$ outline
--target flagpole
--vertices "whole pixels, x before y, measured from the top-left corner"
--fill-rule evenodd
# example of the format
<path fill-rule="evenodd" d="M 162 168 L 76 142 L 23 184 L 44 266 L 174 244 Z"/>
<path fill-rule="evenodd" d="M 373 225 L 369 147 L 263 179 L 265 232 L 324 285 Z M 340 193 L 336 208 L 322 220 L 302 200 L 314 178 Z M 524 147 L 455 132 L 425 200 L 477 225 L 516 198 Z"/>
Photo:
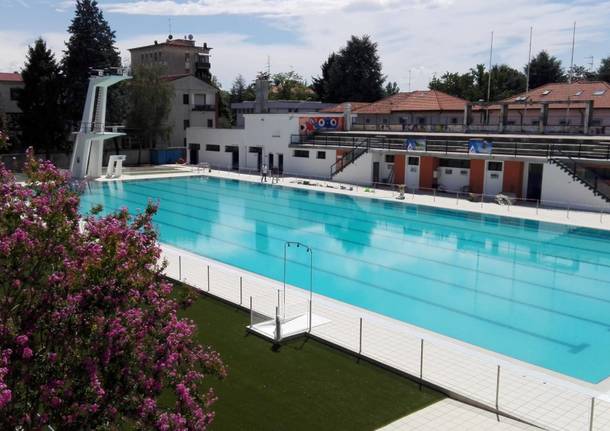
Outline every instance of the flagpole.
<path fill-rule="evenodd" d="M 571 58 L 570 68 L 569 75 L 569 83 L 573 82 L 572 81 L 573 73 L 574 58 L 575 38 L 576 22 L 574 22 L 573 29 L 572 39 Z"/>

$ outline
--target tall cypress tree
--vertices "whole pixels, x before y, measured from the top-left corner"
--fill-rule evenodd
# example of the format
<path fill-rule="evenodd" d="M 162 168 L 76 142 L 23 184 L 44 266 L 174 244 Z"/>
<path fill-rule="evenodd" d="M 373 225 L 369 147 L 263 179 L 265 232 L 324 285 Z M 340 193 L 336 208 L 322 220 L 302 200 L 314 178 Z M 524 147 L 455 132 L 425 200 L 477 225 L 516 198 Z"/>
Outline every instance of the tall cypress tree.
<path fill-rule="evenodd" d="M 115 41 L 115 33 L 104 18 L 102 12 L 98 7 L 96 0 L 77 0 L 75 15 L 68 30 L 71 36 L 66 45 L 62 66 L 66 80 L 66 102 L 69 119 L 73 121 L 80 120 L 85 100 L 87 86 L 91 68 L 98 68 L 117 67 L 121 65 L 121 60 L 118 51 L 114 45 Z"/>
<path fill-rule="evenodd" d="M 25 85 L 17 103 L 22 111 L 21 121 L 22 133 L 22 142 L 27 146 L 31 146 L 39 152 L 45 153 L 48 157 L 50 151 L 64 149 L 66 142 L 65 124 L 61 109 L 61 77 L 59 67 L 52 52 L 48 49 L 44 40 L 40 38 L 35 41 L 34 45 L 29 47 L 25 66 L 21 74 Z"/>
<path fill-rule="evenodd" d="M 541 51 L 538 55 L 531 60 L 529 72 L 530 76 L 530 88 L 535 88 L 548 83 L 566 82 L 567 78 L 562 67 L 561 61 L 555 57 L 550 55 L 545 51 Z M 527 64 L 524 67 L 524 72 L 527 73 Z"/>

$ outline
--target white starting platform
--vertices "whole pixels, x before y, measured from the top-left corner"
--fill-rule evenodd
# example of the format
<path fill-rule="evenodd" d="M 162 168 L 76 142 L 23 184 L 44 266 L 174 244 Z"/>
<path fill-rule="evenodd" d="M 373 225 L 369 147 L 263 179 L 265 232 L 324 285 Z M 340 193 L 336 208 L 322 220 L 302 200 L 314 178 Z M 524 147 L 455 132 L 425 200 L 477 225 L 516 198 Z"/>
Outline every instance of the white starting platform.
<path fill-rule="evenodd" d="M 330 322 L 331 321 L 321 316 L 311 315 L 311 327 L 310 322 L 309 315 L 304 314 L 285 320 L 279 319 L 271 319 L 247 326 L 247 329 L 270 340 L 277 342 L 303 334 L 310 332 L 312 328 L 320 326 Z"/>
<path fill-rule="evenodd" d="M 122 175 L 122 171 L 123 163 L 126 159 L 126 155 L 111 155 L 109 158 L 106 174 L 106 178 L 118 178 Z"/>

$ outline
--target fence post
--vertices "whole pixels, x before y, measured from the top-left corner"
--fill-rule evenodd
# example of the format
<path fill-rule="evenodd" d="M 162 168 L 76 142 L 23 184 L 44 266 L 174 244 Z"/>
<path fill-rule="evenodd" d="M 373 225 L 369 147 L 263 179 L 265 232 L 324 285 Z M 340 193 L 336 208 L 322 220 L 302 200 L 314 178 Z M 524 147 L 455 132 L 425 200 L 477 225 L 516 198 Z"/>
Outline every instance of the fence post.
<path fill-rule="evenodd" d="M 536 215 L 538 215 L 540 201 L 538 198 L 536 201 Z"/>
<path fill-rule="evenodd" d="M 243 291 L 243 286 L 242 277 L 241 275 L 239 280 L 240 288 L 240 305 L 242 305 Z"/>
<path fill-rule="evenodd" d="M 420 382 L 419 387 L 420 385 L 420 390 L 422 389 L 423 379 L 423 370 L 424 350 L 424 340 L 422 337 L 420 345 L 420 371 L 419 376 Z"/>
<path fill-rule="evenodd" d="M 569 217 L 570 207 L 568 206 L 566 213 L 566 218 L 569 219 Z"/>
<path fill-rule="evenodd" d="M 595 402 L 595 398 L 594 396 L 591 400 L 590 416 L 589 425 L 589 431 L 593 431 L 594 413 Z"/>
<path fill-rule="evenodd" d="M 209 293 L 210 291 L 210 266 L 208 263 L 207 268 L 207 289 Z"/>
<path fill-rule="evenodd" d="M 362 337 L 363 321 L 362 316 L 359 321 L 359 350 L 358 354 L 361 355 L 362 353 Z"/>
<path fill-rule="evenodd" d="M 459 202 L 459 192 L 457 192 L 456 195 L 456 206 L 458 206 Z"/>
<path fill-rule="evenodd" d="M 433 189 L 433 202 L 435 202 L 436 194 L 436 189 Z"/>
<path fill-rule="evenodd" d="M 496 394 L 495 403 L 496 413 L 500 412 L 499 411 L 499 398 L 500 378 L 500 374 L 501 368 L 499 364 L 497 367 L 497 373 L 496 390 Z M 499 416 L 498 419 L 499 421 Z"/>
<path fill-rule="evenodd" d="M 182 275 L 181 266 L 182 268 L 181 261 L 181 255 L 178 256 L 179 270 L 179 281 L 182 281 Z"/>
<path fill-rule="evenodd" d="M 312 325 L 312 301 L 310 298 L 309 303 L 309 331 L 307 332 L 311 333 Z"/>

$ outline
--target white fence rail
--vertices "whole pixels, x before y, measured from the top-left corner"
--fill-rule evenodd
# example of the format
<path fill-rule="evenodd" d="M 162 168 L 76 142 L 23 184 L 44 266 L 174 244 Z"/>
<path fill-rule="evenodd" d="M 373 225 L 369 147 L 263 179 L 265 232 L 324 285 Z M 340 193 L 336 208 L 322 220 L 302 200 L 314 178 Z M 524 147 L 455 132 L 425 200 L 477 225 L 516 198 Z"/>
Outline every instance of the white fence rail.
<path fill-rule="evenodd" d="M 310 334 L 330 343 L 439 387 L 491 409 L 549 430 L 584 431 L 600 431 L 610 429 L 610 399 L 587 387 L 499 359 L 447 341 L 442 337 L 427 335 L 399 322 L 379 317 L 364 310 L 317 295 L 309 302 L 309 293 L 289 286 L 285 297 L 279 282 L 226 266 L 169 246 L 163 246 L 167 267 L 164 273 L 167 277 L 184 282 L 196 288 L 249 309 L 254 320 L 262 320 L 276 315 L 277 307 L 289 314 L 293 310 L 327 319 L 326 323 L 312 328 Z M 287 301 L 293 308 L 283 305 Z"/>

